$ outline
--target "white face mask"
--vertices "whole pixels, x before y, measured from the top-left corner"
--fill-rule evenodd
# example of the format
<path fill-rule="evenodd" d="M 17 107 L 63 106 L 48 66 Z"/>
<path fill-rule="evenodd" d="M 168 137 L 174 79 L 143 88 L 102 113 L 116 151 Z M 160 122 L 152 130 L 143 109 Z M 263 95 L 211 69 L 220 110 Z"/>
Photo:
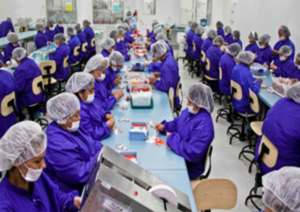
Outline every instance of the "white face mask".
<path fill-rule="evenodd" d="M 282 36 L 281 38 L 280 36 L 280 40 L 283 41 L 286 39 L 286 38 Z"/>
<path fill-rule="evenodd" d="M 19 45 L 17 44 L 13 44 L 14 47 L 17 47 Z"/>
<path fill-rule="evenodd" d="M 111 55 L 114 51 L 113 49 L 111 52 Z"/>
<path fill-rule="evenodd" d="M 78 122 L 72 122 L 72 127 L 71 128 L 67 127 L 69 132 L 75 132 L 79 129 L 80 125 L 80 121 L 76 121 Z"/>
<path fill-rule="evenodd" d="M 118 71 L 118 68 L 112 68 L 113 71 Z"/>
<path fill-rule="evenodd" d="M 229 33 L 225 33 L 225 36 L 229 35 Z"/>
<path fill-rule="evenodd" d="M 124 41 L 124 38 L 121 38 L 121 41 Z"/>
<path fill-rule="evenodd" d="M 58 24 L 59 28 L 60 27 L 64 26 L 62 24 Z"/>
<path fill-rule="evenodd" d="M 117 42 L 120 42 L 121 40 L 122 39 L 117 39 Z"/>
<path fill-rule="evenodd" d="M 55 43 L 55 48 L 58 48 L 60 46 L 56 44 Z"/>
<path fill-rule="evenodd" d="M 193 114 L 197 114 L 198 113 L 193 110 L 194 108 L 194 106 L 188 106 L 188 109 L 189 113 Z"/>
<path fill-rule="evenodd" d="M 33 169 L 29 168 L 24 162 L 24 164 L 28 170 L 26 176 L 23 175 L 22 171 L 18 168 L 21 175 L 27 182 L 32 182 L 37 181 L 42 173 L 43 169 Z"/>
<path fill-rule="evenodd" d="M 280 61 L 285 61 L 287 59 L 283 56 L 279 57 Z"/>
<path fill-rule="evenodd" d="M 297 65 L 297 68 L 300 69 L 300 65 Z"/>
<path fill-rule="evenodd" d="M 265 47 L 266 46 L 259 45 L 260 50 L 261 49 L 264 49 Z"/>
<path fill-rule="evenodd" d="M 107 76 L 101 73 L 101 77 L 97 78 L 101 81 L 103 81 L 105 78 Z"/>
<path fill-rule="evenodd" d="M 88 95 L 87 101 L 86 99 L 84 102 L 89 104 L 93 102 L 94 100 L 95 94 L 92 94 Z"/>

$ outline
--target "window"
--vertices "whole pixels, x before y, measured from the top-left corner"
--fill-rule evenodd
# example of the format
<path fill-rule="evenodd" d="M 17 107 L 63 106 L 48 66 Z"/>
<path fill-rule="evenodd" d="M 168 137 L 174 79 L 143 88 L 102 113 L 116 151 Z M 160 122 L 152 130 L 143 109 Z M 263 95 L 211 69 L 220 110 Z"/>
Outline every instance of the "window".
<path fill-rule="evenodd" d="M 124 1 L 122 0 L 93 0 L 93 23 L 96 24 L 115 24 L 123 22 L 124 10 Z"/>
<path fill-rule="evenodd" d="M 57 22 L 57 20 L 61 18 L 63 20 L 63 24 L 76 24 L 77 22 L 77 15 L 76 0 L 46 0 L 47 18 L 49 20 L 53 20 L 51 21 Z"/>

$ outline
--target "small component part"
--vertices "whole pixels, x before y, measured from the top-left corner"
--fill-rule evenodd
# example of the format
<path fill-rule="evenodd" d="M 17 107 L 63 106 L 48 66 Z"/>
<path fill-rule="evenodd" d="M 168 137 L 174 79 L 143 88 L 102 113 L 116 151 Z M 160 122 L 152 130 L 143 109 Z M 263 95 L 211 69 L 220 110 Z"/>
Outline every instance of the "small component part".
<path fill-rule="evenodd" d="M 130 101 L 130 97 L 128 96 L 127 95 L 126 101 Z"/>

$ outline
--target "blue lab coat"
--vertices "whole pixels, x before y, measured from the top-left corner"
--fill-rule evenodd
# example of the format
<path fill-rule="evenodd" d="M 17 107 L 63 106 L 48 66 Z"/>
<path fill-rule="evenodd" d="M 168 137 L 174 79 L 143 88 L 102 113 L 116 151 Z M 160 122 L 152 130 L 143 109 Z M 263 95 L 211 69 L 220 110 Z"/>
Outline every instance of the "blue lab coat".
<path fill-rule="evenodd" d="M 100 81 L 101 82 L 95 81 L 95 100 L 95 105 L 99 105 L 106 111 L 110 110 L 116 103 L 116 98 L 112 95 L 111 95 L 110 91 L 106 88 L 104 83 Z"/>
<path fill-rule="evenodd" d="M 233 36 L 231 33 L 227 35 L 225 35 L 224 40 L 225 43 L 228 43 L 228 46 L 233 43 L 235 43 L 235 39 L 234 41 Z"/>
<path fill-rule="evenodd" d="M 217 35 L 222 36 L 224 39 L 225 37 L 225 33 L 223 28 L 222 27 L 218 29 L 217 30 Z"/>
<path fill-rule="evenodd" d="M 151 72 L 159 72 L 160 74 L 161 70 L 160 72 L 161 64 L 163 63 L 159 62 L 151 62 L 149 65 L 148 70 Z M 173 56 L 169 50 L 167 53 L 167 55 L 168 55 L 172 56 L 173 58 Z M 176 59 L 175 62 L 177 62 Z"/>
<path fill-rule="evenodd" d="M 47 165 L 45 171 L 54 183 L 59 186 L 60 190 L 67 193 L 76 190 L 81 193 L 83 186 L 87 183 L 88 177 L 89 172 L 101 149 L 103 145 L 98 141 L 94 140 L 89 134 L 89 133 L 82 128 L 80 128 L 75 132 L 71 133 L 58 126 L 56 122 L 51 122 L 48 126 L 46 131 L 48 143 L 45 157 L 45 161 Z"/>
<path fill-rule="evenodd" d="M 110 52 L 105 49 L 104 48 L 101 52 L 101 53 L 103 56 L 104 57 L 109 57 L 110 56 Z"/>
<path fill-rule="evenodd" d="M 133 34 L 128 30 L 129 31 L 125 32 L 125 39 L 126 43 L 131 43 L 131 45 L 134 41 L 134 39 L 129 35 Z"/>
<path fill-rule="evenodd" d="M 260 87 L 260 82 L 255 79 L 252 75 L 250 70 L 248 66 L 244 64 L 238 64 L 232 69 L 231 79 L 241 85 L 242 91 L 243 96 L 241 100 L 234 99 L 232 100 L 233 106 L 236 112 L 244 114 L 247 112 L 248 106 L 249 92 L 249 88 L 256 94 L 258 94 Z M 254 112 L 249 108 L 248 114 L 253 114 Z"/>
<path fill-rule="evenodd" d="M 191 29 L 187 34 L 186 39 L 187 47 L 186 54 L 190 57 L 192 57 L 193 45 L 193 41 L 195 34 L 195 32 Z"/>
<path fill-rule="evenodd" d="M 246 46 L 245 51 L 250 51 L 255 54 L 259 51 L 259 47 L 258 47 L 257 43 L 253 43 L 255 44 L 248 44 L 250 45 Z"/>
<path fill-rule="evenodd" d="M 35 61 L 29 58 L 25 58 L 19 65 L 16 69 L 14 73 L 15 81 L 16 79 L 17 89 L 17 93 L 16 95 L 19 108 L 26 107 L 34 104 L 43 101 L 43 93 L 41 93 L 37 95 L 34 94 L 32 88 L 32 83 L 35 78 L 42 75 L 41 71 L 35 62 Z"/>
<path fill-rule="evenodd" d="M 201 47 L 201 51 L 202 50 L 206 53 L 209 48 L 213 45 L 213 43 L 211 39 L 212 38 L 208 38 L 206 39 L 205 39 Z M 206 62 L 202 62 L 201 60 L 201 64 L 204 68 L 206 64 Z"/>
<path fill-rule="evenodd" d="M 239 38 L 238 40 L 234 40 L 233 44 L 234 43 L 238 43 L 241 47 L 241 49 L 243 49 L 243 45 L 241 40 Z"/>
<path fill-rule="evenodd" d="M 200 62 L 201 56 L 201 47 L 204 41 L 203 40 L 201 36 L 197 35 L 195 35 L 193 39 L 193 43 L 195 44 L 196 49 L 192 51 L 192 56 L 195 60 L 199 60 Z"/>
<path fill-rule="evenodd" d="M 136 29 L 137 28 L 136 23 L 136 18 L 131 16 L 132 17 L 128 18 L 130 23 L 130 30 L 132 31 Z"/>
<path fill-rule="evenodd" d="M 215 78 L 219 79 L 219 63 L 221 56 L 222 58 L 223 53 L 220 49 L 220 48 L 215 45 L 213 45 L 207 50 L 206 54 L 206 58 L 209 59 L 210 63 L 210 70 L 205 70 L 205 74 L 211 77 L 211 78 Z"/>
<path fill-rule="evenodd" d="M 263 65 L 265 62 L 269 67 L 272 60 L 272 50 L 270 46 L 268 46 L 263 49 L 259 49 L 256 54 L 257 56 L 257 58 L 253 61 L 259 63 Z"/>
<path fill-rule="evenodd" d="M 295 64 L 292 59 L 292 58 L 289 57 L 286 61 L 281 61 L 279 60 L 277 68 L 274 72 L 274 73 L 276 77 L 291 78 L 293 77 L 293 73 L 295 68 Z"/>
<path fill-rule="evenodd" d="M 12 58 L 12 53 L 14 49 L 20 47 L 19 43 L 17 46 L 14 46 L 10 43 L 5 47 L 4 54 L 5 63 L 10 60 L 11 56 Z"/>
<path fill-rule="evenodd" d="M 69 63 L 70 65 L 75 64 L 78 60 L 79 62 L 79 59 L 80 55 L 76 56 L 74 54 L 74 50 L 76 46 L 80 46 L 81 44 L 80 40 L 79 39 L 76 35 L 72 35 L 70 38 L 70 40 L 68 44 L 70 49 L 69 58 Z"/>
<path fill-rule="evenodd" d="M 189 178 L 194 179 L 200 176 L 204 171 L 205 162 L 208 149 L 212 142 L 214 138 L 214 128 L 212 118 L 209 112 L 203 109 L 198 113 L 194 115 L 188 112 L 188 108 L 182 111 L 180 116 L 169 122 L 164 121 L 161 123 L 165 125 L 165 131 L 172 133 L 167 140 L 167 145 L 177 154 L 185 158 L 186 163 L 188 170 Z"/>
<path fill-rule="evenodd" d="M 46 34 L 42 33 L 43 32 L 38 32 L 35 38 L 35 41 L 36 49 L 39 49 L 45 46 L 47 46 L 47 38 Z"/>
<path fill-rule="evenodd" d="M 86 28 L 85 28 L 83 32 L 85 33 L 88 44 L 88 52 L 90 53 L 88 53 L 90 57 L 93 56 L 94 52 L 96 51 L 95 46 L 93 48 L 91 45 L 91 41 L 94 37 L 95 38 L 94 32 L 92 28 L 89 26 Z"/>
<path fill-rule="evenodd" d="M 4 64 L 5 62 L 5 61 L 4 57 L 0 51 L 0 62 L 1 60 Z"/>
<path fill-rule="evenodd" d="M 230 54 L 224 54 L 221 58 L 219 64 L 222 70 L 222 78 L 219 82 L 220 91 L 224 94 L 230 96 L 231 94 L 231 90 L 230 85 L 231 75 L 232 71 L 236 64 L 235 60 L 234 59 Z"/>
<path fill-rule="evenodd" d="M 70 51 L 69 47 L 67 44 L 63 43 L 63 44 L 57 47 L 56 51 L 48 55 L 50 60 L 54 60 L 56 63 L 56 71 L 53 75 L 54 78 L 57 79 L 67 79 L 69 75 L 69 64 L 65 69 L 63 65 L 65 57 L 66 57 L 69 55 Z"/>
<path fill-rule="evenodd" d="M 101 107 L 95 105 L 95 102 L 90 103 L 85 103 L 80 100 L 81 109 L 80 110 L 80 114 L 81 118 L 80 127 L 81 127 L 87 131 L 94 140 L 100 141 L 104 139 L 110 135 L 111 133 L 110 129 L 106 123 L 105 112 Z"/>
<path fill-rule="evenodd" d="M 47 26 L 45 29 L 45 33 L 47 37 L 47 41 L 53 42 L 54 41 L 55 31 L 54 30 L 50 30 Z"/>
<path fill-rule="evenodd" d="M 60 33 L 64 34 L 64 27 L 63 26 L 61 27 L 57 25 L 56 26 L 54 30 L 55 34 L 55 35 Z"/>
<path fill-rule="evenodd" d="M 117 75 L 118 71 L 114 71 L 111 67 L 108 67 L 106 71 L 106 76 L 102 83 L 104 84 L 108 91 L 110 91 L 114 88 L 117 86 L 112 82 L 117 78 Z"/>
<path fill-rule="evenodd" d="M 263 175 L 272 171 L 277 170 L 285 166 L 300 167 L 300 133 L 299 129 L 300 123 L 300 105 L 292 100 L 288 98 L 282 98 L 276 102 L 274 106 L 269 110 L 263 123 L 262 132 L 273 144 L 277 148 L 278 152 L 278 156 L 277 161 L 274 167 L 270 168 L 263 162 L 261 162 L 259 167 Z M 259 153 L 259 148 L 261 137 L 259 137 L 256 148 L 256 152 L 255 155 L 257 160 Z"/>
<path fill-rule="evenodd" d="M 17 89 L 17 85 L 13 76 L 10 72 L 3 70 L 0 69 L 0 104 L 1 104 L 4 97 L 13 92 L 16 94 Z M 0 115 L 0 140 L 1 138 L 9 128 L 17 122 L 16 114 L 13 112 L 9 115 L 4 117 L 1 112 Z M 16 111 L 18 107 L 16 104 Z"/>
<path fill-rule="evenodd" d="M 156 81 L 155 84 L 155 88 L 160 91 L 166 92 L 168 95 L 169 89 L 172 87 L 174 89 L 174 93 L 176 93 L 176 90 L 179 79 L 179 70 L 178 65 L 174 58 L 169 54 L 166 54 L 165 60 L 162 62 L 160 70 L 161 75 L 161 79 Z M 179 97 L 175 97 L 174 104 L 174 108 L 178 108 L 179 106 Z"/>
<path fill-rule="evenodd" d="M 80 60 L 86 59 L 88 55 L 87 51 L 85 52 L 82 51 L 82 45 L 86 42 L 87 42 L 86 36 L 84 32 L 80 30 L 77 34 L 77 36 L 79 39 L 81 44 L 80 51 Z"/>
<path fill-rule="evenodd" d="M 172 47 L 167 40 L 166 42 L 169 48 L 169 51 L 174 58 L 174 52 Z"/>
<path fill-rule="evenodd" d="M 27 212 L 40 211 L 74 211 L 74 212 L 78 211 L 74 206 L 74 197 L 79 195 L 78 191 L 72 191 L 68 193 L 61 192 L 57 185 L 53 183 L 49 177 L 43 172 L 38 180 L 32 183 L 32 190 L 25 190 L 11 183 L 6 175 L 3 179 L 0 185 L 0 191 L 1 189 L 0 198 L 1 198 L 0 211 L 16 211 L 14 212 L 21 211 Z M 72 178 L 72 176 L 69 177 Z"/>
<path fill-rule="evenodd" d="M 0 26 L 0 38 L 5 37 L 6 37 L 9 32 L 15 32 L 14 27 L 11 21 L 7 20 L 6 20 L 2 22 Z"/>
<path fill-rule="evenodd" d="M 300 82 L 300 72 L 299 68 L 295 65 L 295 66 L 292 73 L 291 78 L 294 78 L 299 80 Z"/>
<path fill-rule="evenodd" d="M 120 42 L 116 42 L 115 45 L 115 51 L 117 51 L 121 53 L 124 57 L 125 61 L 129 61 L 130 59 L 130 57 L 129 56 L 126 48 L 124 48 L 124 46 L 121 40 Z"/>
<path fill-rule="evenodd" d="M 274 46 L 274 50 L 279 51 L 279 49 L 283 46 L 290 46 L 293 50 L 292 54 L 288 57 L 291 58 L 293 60 L 294 60 L 295 54 L 295 46 L 293 42 L 288 38 L 286 41 L 283 41 L 279 40 Z M 272 59 L 274 60 L 274 64 L 277 65 L 280 60 L 279 59 L 279 55 L 272 54 Z"/>

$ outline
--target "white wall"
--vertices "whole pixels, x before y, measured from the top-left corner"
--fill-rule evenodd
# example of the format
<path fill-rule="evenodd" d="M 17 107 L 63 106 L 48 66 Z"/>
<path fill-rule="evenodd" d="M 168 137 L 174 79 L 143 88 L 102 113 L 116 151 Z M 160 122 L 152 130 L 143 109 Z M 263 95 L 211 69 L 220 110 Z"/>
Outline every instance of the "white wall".
<path fill-rule="evenodd" d="M 300 51 L 300 23 L 299 18 L 300 0 L 213 0 L 213 9 L 212 14 L 213 26 L 215 25 L 216 21 L 220 20 L 226 25 L 230 25 L 234 31 L 236 29 L 241 31 L 241 38 L 245 47 L 248 43 L 248 36 L 250 31 L 255 30 L 260 35 L 267 33 L 272 37 L 270 43 L 272 47 L 279 39 L 277 33 L 280 25 L 287 25 L 292 33 L 291 39 L 294 43 L 296 48 L 296 52 Z M 235 1 L 236 3 L 233 17 L 231 13 L 232 5 Z M 231 16 L 234 21 L 234 23 L 230 22 Z"/>

